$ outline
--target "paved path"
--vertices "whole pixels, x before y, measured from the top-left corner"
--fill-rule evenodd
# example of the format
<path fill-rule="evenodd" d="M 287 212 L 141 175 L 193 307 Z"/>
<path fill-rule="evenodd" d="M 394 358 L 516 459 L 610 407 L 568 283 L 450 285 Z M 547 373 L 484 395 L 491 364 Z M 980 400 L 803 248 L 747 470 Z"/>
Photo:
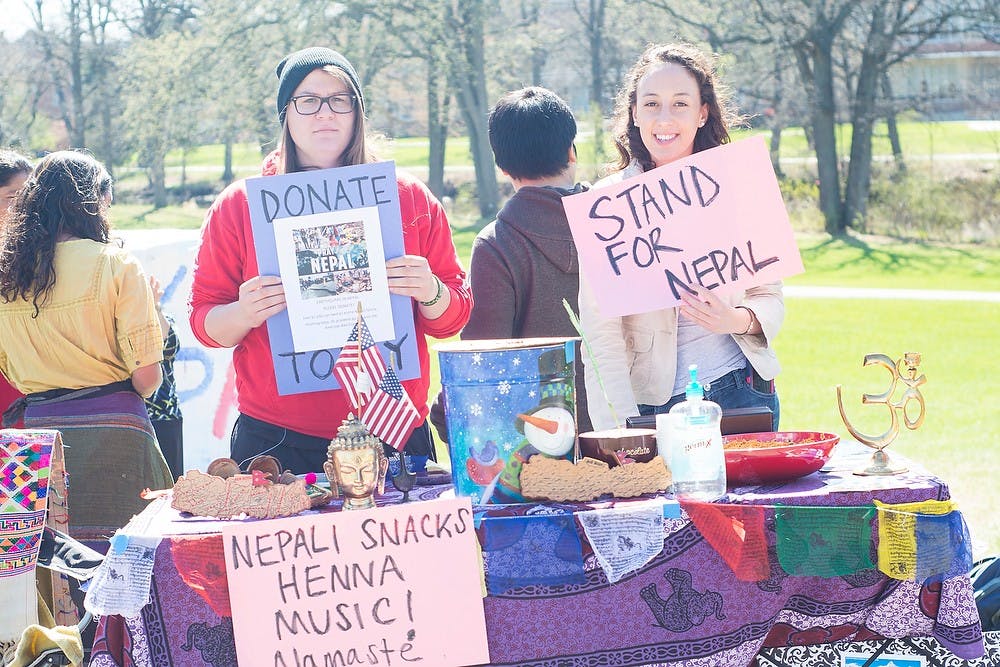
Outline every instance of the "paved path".
<path fill-rule="evenodd" d="M 935 301 L 967 301 L 1000 303 L 1000 292 L 944 290 L 895 289 L 879 288 L 826 287 L 818 286 L 795 286 L 785 285 L 783 291 L 786 297 L 857 299 L 865 298 L 880 299 Z"/>

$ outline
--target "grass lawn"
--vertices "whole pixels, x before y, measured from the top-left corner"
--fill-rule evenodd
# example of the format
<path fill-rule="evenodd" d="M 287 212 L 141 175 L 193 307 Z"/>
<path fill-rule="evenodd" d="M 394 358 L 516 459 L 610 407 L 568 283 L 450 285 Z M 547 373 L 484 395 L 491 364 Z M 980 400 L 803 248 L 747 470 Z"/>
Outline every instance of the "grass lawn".
<path fill-rule="evenodd" d="M 1000 154 L 1000 129 L 997 125 L 964 121 L 948 122 L 917 122 L 903 121 L 898 124 L 904 156 L 940 156 L 946 154 Z M 379 141 L 376 145 L 380 158 L 395 160 L 399 165 L 409 167 L 427 167 L 429 147 L 426 137 L 405 137 Z M 803 128 L 791 127 L 782 131 L 781 158 L 814 157 L 808 146 Z M 207 167 L 218 166 L 220 173 L 223 162 L 223 147 L 220 143 L 190 149 L 185 158 L 188 167 Z M 447 139 L 445 164 L 449 166 L 472 166 L 472 158 L 467 136 L 455 136 Z M 261 158 L 260 148 L 250 144 L 236 144 L 234 148 L 234 165 L 259 165 Z M 593 155 L 593 133 L 581 122 L 577 143 L 578 153 L 583 160 Z M 873 155 L 891 155 L 885 123 L 878 123 L 873 138 Z M 837 129 L 838 150 L 842 155 L 849 151 L 851 136 L 850 124 L 840 124 Z M 183 161 L 181 151 L 173 151 L 167 156 L 167 167 L 180 167 Z M 736 139 L 759 133 L 769 134 L 769 130 L 736 130 L 731 135 Z"/>
<path fill-rule="evenodd" d="M 117 203 L 112 206 L 111 213 L 112 222 L 115 228 L 124 230 L 139 229 L 199 229 L 202 223 L 206 209 L 190 202 L 181 206 L 172 206 L 156 209 L 147 204 L 123 204 Z"/>
<path fill-rule="evenodd" d="M 920 351 L 927 383 L 920 388 L 926 404 L 926 420 L 920 428 L 910 431 L 903 426 L 897 439 L 888 451 L 914 460 L 946 481 L 969 522 L 976 557 L 1000 552 L 1000 517 L 995 510 L 993 493 L 1000 464 L 1000 367 L 996 352 L 996 325 L 1000 320 L 1000 303 L 786 298 L 786 320 L 775 345 L 784 370 L 778 379 L 782 430 L 821 430 L 849 437 L 838 410 L 835 385 L 842 384 L 845 410 L 852 424 L 864 434 L 875 436 L 889 429 L 889 415 L 885 405 L 861 405 L 862 393 L 878 394 L 888 389 L 890 377 L 884 368 L 862 365 L 865 354 L 881 352 L 896 360 L 905 352 Z M 911 419 L 918 415 L 916 402 L 908 407 Z M 880 286 L 879 276 L 873 275 L 871 286 Z M 898 400 L 903 388 L 901 384 L 892 400 Z"/>

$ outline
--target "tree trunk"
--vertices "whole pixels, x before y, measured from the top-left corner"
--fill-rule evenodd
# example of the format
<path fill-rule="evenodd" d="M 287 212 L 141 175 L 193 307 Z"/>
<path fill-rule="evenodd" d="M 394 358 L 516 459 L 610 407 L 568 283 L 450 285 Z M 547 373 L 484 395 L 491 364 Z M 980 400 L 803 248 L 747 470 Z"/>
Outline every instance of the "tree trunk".
<path fill-rule="evenodd" d="M 890 45 L 885 34 L 884 10 L 876 6 L 872 12 L 868 35 L 863 48 L 861 62 L 858 70 L 855 92 L 851 110 L 852 134 L 850 157 L 847 173 L 845 198 L 842 224 L 843 228 L 860 226 L 864 223 L 871 182 L 872 160 L 872 139 L 875 119 L 877 115 L 876 106 L 880 80 L 884 71 L 885 58 Z"/>
<path fill-rule="evenodd" d="M 481 219 L 485 221 L 493 218 L 498 210 L 499 193 L 492 152 L 488 137 L 487 118 L 488 108 L 485 102 L 485 86 L 479 95 L 465 87 L 459 89 L 458 96 L 464 119 L 468 128 L 470 146 L 474 163 L 477 188 L 477 196 Z"/>
<path fill-rule="evenodd" d="M 111 176 L 114 177 L 114 168 L 117 158 L 114 139 L 112 113 L 110 104 L 102 104 L 100 113 L 101 123 L 101 134 L 100 141 L 101 145 L 100 154 L 100 158 Z"/>
<path fill-rule="evenodd" d="M 73 148 L 86 148 L 85 134 L 86 122 L 84 108 L 84 85 L 83 80 L 82 25 L 81 8 L 78 0 L 73 0 L 69 5 L 70 19 L 69 33 L 70 45 L 70 76 L 72 126 L 68 128 L 71 142 Z"/>
<path fill-rule="evenodd" d="M 775 118 L 771 128 L 769 149 L 770 159 L 776 175 L 780 178 L 784 176 L 780 164 L 780 148 L 782 129 L 781 125 Z"/>
<path fill-rule="evenodd" d="M 449 103 L 449 95 L 447 90 L 442 91 L 440 72 L 441 63 L 435 58 L 431 57 L 427 61 L 428 138 L 429 143 L 428 188 L 440 199 L 444 194 L 444 172 L 447 135 L 447 123 Z M 443 102 L 441 96 L 443 91 L 444 97 Z"/>
<path fill-rule="evenodd" d="M 833 38 L 818 40 L 813 49 L 812 58 L 812 81 L 815 91 L 811 112 L 813 135 L 817 160 L 820 195 L 820 208 L 824 216 L 826 231 L 832 235 L 840 235 L 844 234 L 836 141 L 836 113 L 834 91 L 834 77 L 831 52 Z"/>
<path fill-rule="evenodd" d="M 771 131 L 769 153 L 775 173 L 779 178 L 783 176 L 780 161 L 780 150 L 781 136 L 783 127 L 781 110 L 783 98 L 783 78 L 781 65 L 776 61 L 773 72 L 775 85 L 772 102 Z"/>
<path fill-rule="evenodd" d="M 600 105 L 604 104 L 603 83 L 604 76 L 603 53 L 604 20 L 606 0 L 590 0 L 590 10 L 588 31 L 590 50 L 591 87 L 590 94 L 590 103 Z"/>
<path fill-rule="evenodd" d="M 906 170 L 906 166 L 903 155 L 896 117 L 896 110 L 893 93 L 890 80 L 887 72 L 881 76 L 881 84 L 883 97 L 887 102 L 887 107 L 886 118 L 888 134 L 897 174 L 903 174 Z"/>
<path fill-rule="evenodd" d="M 165 182 L 165 159 L 163 155 L 158 155 L 152 159 L 149 169 L 149 174 L 150 182 L 153 192 L 153 205 L 156 210 L 167 206 L 167 196 Z"/>
<path fill-rule="evenodd" d="M 548 55 L 548 50 L 541 46 L 532 47 L 531 68 L 532 73 L 531 77 L 532 85 L 539 86 L 543 86 L 543 74 Z"/>
<path fill-rule="evenodd" d="M 224 169 L 222 179 L 227 185 L 233 182 L 234 178 L 233 163 L 233 140 L 231 135 L 227 135 L 224 144 Z"/>
<path fill-rule="evenodd" d="M 478 200 L 481 218 L 485 220 L 493 219 L 498 209 L 499 194 L 492 152 L 489 142 L 487 123 L 489 104 L 486 91 L 484 41 L 484 2 L 480 1 L 459 3 L 454 9 L 461 13 L 456 18 L 461 30 L 459 51 L 455 65 L 455 83 L 453 87 L 468 130 L 469 141 L 475 168 Z"/>

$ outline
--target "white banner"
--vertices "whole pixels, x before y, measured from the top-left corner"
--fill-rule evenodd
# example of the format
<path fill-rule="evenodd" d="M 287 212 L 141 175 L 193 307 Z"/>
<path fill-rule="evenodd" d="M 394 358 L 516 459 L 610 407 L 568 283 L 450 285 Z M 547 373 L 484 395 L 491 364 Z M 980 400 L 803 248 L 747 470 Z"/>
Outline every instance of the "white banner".
<path fill-rule="evenodd" d="M 187 304 L 191 289 L 192 273 L 200 236 L 199 230 L 170 230 L 118 231 L 126 246 L 141 262 L 146 273 L 156 276 L 164 290 L 162 305 L 164 312 L 173 316 L 180 345 L 174 369 L 184 425 L 184 468 L 206 470 L 208 464 L 216 458 L 229 456 L 229 442 L 231 429 L 237 415 L 235 385 L 230 348 L 206 348 L 195 339 L 189 326 Z"/>

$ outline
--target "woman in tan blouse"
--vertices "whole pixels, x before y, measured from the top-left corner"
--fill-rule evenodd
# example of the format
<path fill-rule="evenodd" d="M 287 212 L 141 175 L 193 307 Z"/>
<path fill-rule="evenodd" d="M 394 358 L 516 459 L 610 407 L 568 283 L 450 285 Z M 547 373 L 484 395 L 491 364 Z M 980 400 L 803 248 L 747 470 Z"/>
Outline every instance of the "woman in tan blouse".
<path fill-rule="evenodd" d="M 142 397 L 150 395 L 160 383 L 163 336 L 149 284 L 136 258 L 110 240 L 109 210 L 112 196 L 110 175 L 98 161 L 83 153 L 62 150 L 41 159 L 19 195 L 0 241 L 0 341 L 0 371 L 26 396 L 4 414 L 4 424 L 12 422 L 23 409 L 25 427 L 56 429 L 62 431 L 69 482 L 70 532 L 80 540 L 104 540 L 146 505 L 139 495 L 144 488 L 167 488 L 172 479 L 155 439 Z"/>

